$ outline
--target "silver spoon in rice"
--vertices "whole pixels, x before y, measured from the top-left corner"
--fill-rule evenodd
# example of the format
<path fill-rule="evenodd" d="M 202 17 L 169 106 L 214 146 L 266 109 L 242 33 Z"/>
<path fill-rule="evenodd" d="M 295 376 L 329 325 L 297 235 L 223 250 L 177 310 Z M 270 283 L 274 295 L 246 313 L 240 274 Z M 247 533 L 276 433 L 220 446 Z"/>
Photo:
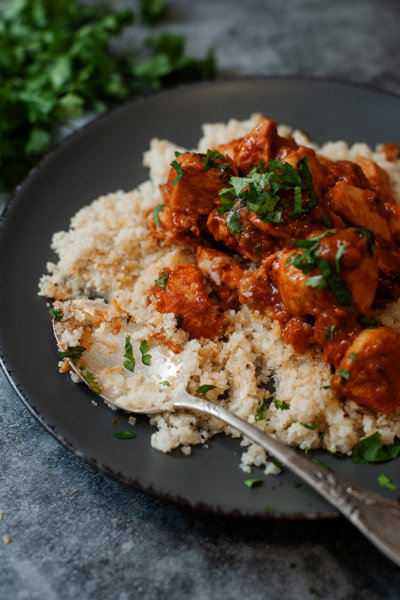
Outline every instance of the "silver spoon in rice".
<path fill-rule="evenodd" d="M 400 505 L 345 480 L 333 472 L 319 466 L 298 452 L 276 440 L 221 406 L 205 399 L 193 396 L 186 391 L 191 375 L 196 366 L 196 356 L 187 356 L 184 364 L 179 355 L 168 349 L 168 343 L 151 327 L 143 323 L 135 323 L 119 310 L 108 304 L 85 299 L 63 302 L 53 321 L 54 332 L 59 347 L 74 373 L 111 406 L 132 413 L 153 413 L 183 409 L 201 412 L 219 419 L 232 426 L 272 455 L 324 498 L 347 518 L 378 548 L 400 567 Z"/>

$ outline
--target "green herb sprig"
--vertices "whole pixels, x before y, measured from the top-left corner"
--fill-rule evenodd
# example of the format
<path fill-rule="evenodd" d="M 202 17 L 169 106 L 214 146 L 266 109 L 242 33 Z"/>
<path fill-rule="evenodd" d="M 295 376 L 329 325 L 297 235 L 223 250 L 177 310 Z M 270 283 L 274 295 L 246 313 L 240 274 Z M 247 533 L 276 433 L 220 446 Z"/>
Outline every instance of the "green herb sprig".
<path fill-rule="evenodd" d="M 400 453 L 400 445 L 384 445 L 382 441 L 380 432 L 375 432 L 374 434 L 362 440 L 354 446 L 352 457 L 353 462 L 360 464 L 361 463 L 379 463 L 395 459 Z"/>
<path fill-rule="evenodd" d="M 133 355 L 133 351 L 130 336 L 126 336 L 125 343 L 125 352 L 124 356 L 126 359 L 123 363 L 124 367 L 128 370 L 132 372 L 134 372 L 135 366 L 135 359 Z"/>
<path fill-rule="evenodd" d="M 147 353 L 150 348 L 150 345 L 148 344 L 146 340 L 142 340 L 140 343 L 139 349 L 142 356 L 142 363 L 146 365 L 146 366 L 150 366 L 151 362 L 151 355 Z"/>

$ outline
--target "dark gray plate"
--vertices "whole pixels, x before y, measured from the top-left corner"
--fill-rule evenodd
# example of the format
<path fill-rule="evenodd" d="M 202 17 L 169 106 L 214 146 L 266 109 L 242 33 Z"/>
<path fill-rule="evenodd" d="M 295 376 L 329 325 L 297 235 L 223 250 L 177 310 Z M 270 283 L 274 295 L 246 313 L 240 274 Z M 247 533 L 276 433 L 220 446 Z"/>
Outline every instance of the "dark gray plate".
<path fill-rule="evenodd" d="M 49 248 L 52 232 L 68 228 L 70 216 L 99 195 L 119 189 L 129 190 L 148 177 L 140 162 L 152 136 L 165 137 L 185 146 L 192 147 L 200 136 L 200 123 L 247 117 L 253 112 L 259 111 L 281 122 L 306 130 L 314 141 L 345 139 L 350 142 L 400 142 L 400 100 L 380 93 L 333 82 L 275 79 L 256 79 L 205 84 L 178 89 L 129 103 L 101 118 L 68 139 L 33 170 L 6 207 L 0 226 L 0 356 L 8 378 L 26 407 L 62 444 L 96 468 L 124 483 L 188 506 L 237 515 L 307 518 L 337 516 L 336 512 L 305 486 L 295 487 L 295 480 L 288 472 L 277 478 L 269 477 L 261 487 L 248 489 L 243 483 L 247 476 L 238 469 L 241 451 L 238 441 L 220 435 L 212 441 L 209 449 L 195 447 L 191 457 L 186 457 L 179 451 L 164 455 L 152 449 L 150 443 L 151 428 L 145 417 L 138 419 L 136 440 L 120 441 L 111 436 L 114 431 L 128 428 L 127 417 L 119 413 L 116 426 L 110 421 L 116 416 L 101 403 L 95 409 L 90 402 L 95 397 L 83 386 L 74 385 L 67 376 L 58 375 L 57 366 L 58 356 L 45 300 L 37 296 L 38 281 L 47 261 L 54 258 Z M 355 465 L 348 459 L 342 460 L 321 452 L 315 455 L 353 481 L 393 498 L 393 494 L 377 484 L 377 476 L 383 471 L 399 484 L 398 462 L 378 466 Z M 262 472 L 254 468 L 252 477 L 262 476 Z M 265 511 L 266 507 L 276 508 L 274 515 Z"/>

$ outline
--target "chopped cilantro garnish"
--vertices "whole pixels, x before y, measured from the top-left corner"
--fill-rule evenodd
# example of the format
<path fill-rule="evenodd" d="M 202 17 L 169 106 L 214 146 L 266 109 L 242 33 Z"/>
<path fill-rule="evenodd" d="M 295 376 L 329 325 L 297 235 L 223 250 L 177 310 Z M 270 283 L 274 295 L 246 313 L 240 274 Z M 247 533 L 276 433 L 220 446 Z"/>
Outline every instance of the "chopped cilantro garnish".
<path fill-rule="evenodd" d="M 310 460 L 316 465 L 328 470 L 331 470 L 330 467 L 318 459 L 314 457 L 310 457 Z"/>
<path fill-rule="evenodd" d="M 329 329 L 329 330 L 326 328 L 324 328 L 325 335 L 327 339 L 333 340 L 334 334 L 334 332 L 336 328 L 336 324 L 332 324 Z"/>
<path fill-rule="evenodd" d="M 173 167 L 175 169 L 176 173 L 176 178 L 171 182 L 170 183 L 171 186 L 173 186 L 177 185 L 181 178 L 183 174 L 183 171 L 181 165 L 175 160 L 171 162 L 171 167 Z"/>
<path fill-rule="evenodd" d="M 113 435 L 116 439 L 125 440 L 132 439 L 136 438 L 136 434 L 133 432 L 129 430 L 125 430 L 127 431 L 114 432 Z"/>
<path fill-rule="evenodd" d="M 324 439 L 328 430 L 328 424 L 326 423 L 324 428 L 322 432 L 319 432 L 319 437 L 322 439 Z"/>
<path fill-rule="evenodd" d="M 284 410 L 289 410 L 290 408 L 290 404 L 284 401 L 279 401 L 281 400 L 274 399 L 273 401 L 274 405 L 277 409 Z"/>
<path fill-rule="evenodd" d="M 166 380 L 165 380 L 161 382 L 161 385 L 166 387 L 170 387 L 172 385 Z"/>
<path fill-rule="evenodd" d="M 350 306 L 352 301 L 352 297 L 351 293 L 346 287 L 339 275 L 333 271 L 328 261 L 320 257 L 318 251 L 320 241 L 328 235 L 335 233 L 335 230 L 328 230 L 320 235 L 305 239 L 290 240 L 291 244 L 302 249 L 302 253 L 293 254 L 287 262 L 286 266 L 292 265 L 299 269 L 305 274 L 307 274 L 314 269 L 317 268 L 321 271 L 321 275 L 310 276 L 306 279 L 305 284 L 310 287 L 318 289 L 330 289 L 333 293 L 340 305 Z M 340 258 L 344 251 L 344 249 L 339 256 L 336 267 L 338 267 Z"/>
<path fill-rule="evenodd" d="M 219 193 L 221 205 L 217 213 L 222 214 L 232 210 L 239 200 L 239 205 L 234 209 L 233 214 L 241 207 L 248 207 L 260 217 L 266 223 L 281 223 L 284 209 L 289 206 L 286 200 L 282 198 L 281 193 L 289 191 L 293 192 L 293 208 L 288 217 L 296 219 L 310 212 L 316 205 L 318 200 L 313 185 L 311 173 L 308 167 L 308 160 L 305 156 L 299 162 L 298 171 L 289 163 L 276 160 L 270 160 L 266 170 L 264 164 L 260 162 L 245 177 L 234 177 L 230 179 L 231 188 L 225 188 Z M 242 229 L 238 225 L 239 217 L 235 217 L 231 226 L 232 216 L 228 216 L 228 222 L 231 233 L 240 233 Z M 309 195 L 308 199 L 304 204 L 303 191 Z"/>
<path fill-rule="evenodd" d="M 62 359 L 63 358 L 70 358 L 74 361 L 75 361 L 81 357 L 86 348 L 82 346 L 71 346 L 73 347 L 69 347 L 66 351 L 61 352 Z"/>
<path fill-rule="evenodd" d="M 374 434 L 362 440 L 354 446 L 352 457 L 353 462 L 360 464 L 361 463 L 377 463 L 395 459 L 400 453 L 400 445 L 383 445 L 380 432 L 375 432 Z"/>
<path fill-rule="evenodd" d="M 324 214 L 321 219 L 322 221 L 322 223 L 325 227 L 330 228 L 333 226 L 333 220 L 331 216 L 329 215 Z"/>
<path fill-rule="evenodd" d="M 367 243 L 368 249 L 371 255 L 373 255 L 375 250 L 375 235 L 373 231 L 365 227 L 360 227 L 355 230 L 355 234 L 356 233 L 365 237 L 367 241 Z"/>
<path fill-rule="evenodd" d="M 258 405 L 256 411 L 256 417 L 255 422 L 258 422 L 267 418 L 268 412 L 266 405 L 266 397 L 264 392 L 264 395 L 262 399 Z"/>
<path fill-rule="evenodd" d="M 126 323 L 129 324 L 130 320 L 131 322 L 132 316 L 133 315 L 128 315 L 127 320 L 126 318 Z"/>
<path fill-rule="evenodd" d="M 381 322 L 377 319 L 375 317 L 369 318 L 362 314 L 358 314 L 358 318 L 360 322 L 363 327 L 369 329 L 376 328 L 380 326 L 381 326 Z"/>
<path fill-rule="evenodd" d="M 248 479 L 244 481 L 244 485 L 245 485 L 250 488 L 254 487 L 262 484 L 264 480 L 262 479 L 258 479 L 254 478 L 256 479 Z"/>
<path fill-rule="evenodd" d="M 340 269 L 340 260 L 344 253 L 346 249 L 346 243 L 343 243 L 339 245 L 339 246 L 335 256 L 335 263 L 336 271 L 339 275 Z"/>
<path fill-rule="evenodd" d="M 155 280 L 155 285 L 156 285 L 162 289 L 165 289 L 167 280 L 169 277 L 169 273 L 165 272 L 163 272 L 160 277 L 159 279 Z"/>
<path fill-rule="evenodd" d="M 217 150 L 212 150 L 208 149 L 206 154 L 204 162 L 204 171 L 208 171 L 210 168 L 214 167 L 224 171 L 228 170 L 231 166 L 230 160 L 228 156 L 224 156 Z M 216 162 L 216 158 L 223 162 L 228 164 L 223 164 Z"/>
<path fill-rule="evenodd" d="M 229 229 L 232 234 L 236 234 L 241 233 L 243 229 L 241 221 L 240 216 L 236 211 L 231 211 L 228 215 L 228 217 L 227 217 Z"/>
<path fill-rule="evenodd" d="M 317 423 L 311 424 L 301 423 L 301 425 L 305 428 L 309 430 L 315 430 L 319 427 L 320 423 L 318 421 Z"/>
<path fill-rule="evenodd" d="M 142 356 L 142 363 L 146 365 L 146 366 L 150 366 L 151 360 L 151 355 L 147 353 L 150 348 L 150 346 L 145 339 L 140 342 L 140 346 L 139 349 Z"/>
<path fill-rule="evenodd" d="M 284 465 L 279 461 L 276 459 L 270 458 L 271 462 L 277 467 L 282 470 L 284 469 Z M 281 483 L 280 481 L 280 486 L 283 485 L 283 480 Z"/>
<path fill-rule="evenodd" d="M 382 473 L 381 473 L 377 479 L 378 483 L 383 487 L 392 491 L 393 491 L 397 490 L 397 486 L 386 474 Z"/>
<path fill-rule="evenodd" d="M 350 378 L 350 374 L 345 368 L 341 367 L 339 370 L 339 375 L 342 379 L 347 380 Z"/>
<path fill-rule="evenodd" d="M 135 366 L 135 359 L 133 355 L 131 342 L 130 341 L 130 336 L 126 336 L 125 343 L 125 352 L 124 356 L 126 359 L 123 363 L 124 367 L 129 370 L 129 371 L 134 372 Z"/>
<path fill-rule="evenodd" d="M 165 204 L 158 204 L 153 210 L 152 217 L 155 224 L 159 227 L 160 225 L 159 216 L 159 212 L 162 211 L 165 206 Z"/>
<path fill-rule="evenodd" d="M 53 316 L 54 320 L 61 320 L 63 316 L 63 314 L 61 310 L 60 309 L 56 309 L 52 308 L 51 310 L 50 308 L 50 314 Z"/>
<path fill-rule="evenodd" d="M 205 384 L 200 386 L 196 389 L 196 393 L 198 393 L 204 395 L 209 391 L 216 388 L 216 386 L 215 385 Z"/>
<path fill-rule="evenodd" d="M 97 394 L 101 394 L 102 390 L 99 384 L 96 379 L 94 374 L 85 368 L 81 366 L 81 373 L 82 377 L 89 386 L 92 391 Z"/>
<path fill-rule="evenodd" d="M 330 385 L 326 385 L 322 387 L 324 388 L 322 389 L 326 390 L 331 389 L 331 386 Z"/>
<path fill-rule="evenodd" d="M 357 357 L 355 353 L 353 352 L 351 352 L 349 356 L 350 359 L 354 361 L 358 358 Z"/>
<path fill-rule="evenodd" d="M 182 327 L 183 322 L 183 318 L 181 314 L 180 314 L 176 315 L 177 329 L 178 327 L 178 329 Z"/>

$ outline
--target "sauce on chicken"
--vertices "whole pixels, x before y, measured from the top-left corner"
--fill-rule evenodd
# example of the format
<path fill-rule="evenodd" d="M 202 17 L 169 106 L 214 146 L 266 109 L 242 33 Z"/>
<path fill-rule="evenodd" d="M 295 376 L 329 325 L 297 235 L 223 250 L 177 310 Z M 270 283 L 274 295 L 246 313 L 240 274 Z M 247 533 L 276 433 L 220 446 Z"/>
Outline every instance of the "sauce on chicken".
<path fill-rule="evenodd" d="M 374 314 L 374 309 L 400 297 L 400 207 L 396 204 L 387 173 L 371 160 L 359 156 L 356 162 L 327 160 L 310 148 L 298 145 L 293 138 L 279 137 L 274 120 L 262 118 L 249 135 L 209 150 L 206 154 L 188 152 L 178 156 L 172 164 L 167 183 L 161 187 L 163 206 L 149 221 L 153 237 L 169 242 L 196 246 L 196 265 L 178 265 L 159 274 L 162 285 L 155 284 L 151 291 L 157 311 L 175 314 L 191 337 L 215 337 L 223 335 L 226 324 L 224 312 L 244 304 L 256 315 L 260 313 L 281 322 L 284 340 L 300 354 L 312 346 L 322 349 L 324 359 L 332 368 L 332 388 L 344 399 L 349 399 L 376 412 L 388 412 L 400 405 L 400 335 L 394 328 L 381 326 Z"/>

